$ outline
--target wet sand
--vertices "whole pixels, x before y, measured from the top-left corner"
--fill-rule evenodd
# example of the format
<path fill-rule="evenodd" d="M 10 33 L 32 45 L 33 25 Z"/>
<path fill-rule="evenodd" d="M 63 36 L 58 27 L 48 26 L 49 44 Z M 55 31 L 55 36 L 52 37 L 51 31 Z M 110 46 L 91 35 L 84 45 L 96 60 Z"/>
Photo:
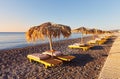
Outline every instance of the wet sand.
<path fill-rule="evenodd" d="M 97 45 L 90 49 L 86 51 L 82 51 L 81 49 L 72 49 L 68 48 L 68 45 L 75 43 L 80 41 L 80 38 L 75 39 L 63 40 L 55 42 L 53 42 L 53 48 L 56 50 L 58 50 L 65 53 L 66 54 L 68 54 L 76 56 L 76 58 L 70 62 L 64 62 L 62 65 L 46 69 L 45 69 L 43 64 L 35 62 L 29 62 L 28 58 L 27 60 L 27 55 L 33 53 L 41 53 L 45 51 L 45 50 L 49 50 L 49 44 L 43 44 L 35 46 L 30 46 L 22 48 L 18 48 L 6 50 L 0 50 L 0 79 L 98 79 L 98 77 L 102 68 L 107 57 L 113 42 L 114 42 L 115 37 L 114 37 L 110 39 L 104 44 L 99 46 Z M 85 42 L 93 38 L 89 36 L 90 37 L 85 37 L 84 40 Z"/>

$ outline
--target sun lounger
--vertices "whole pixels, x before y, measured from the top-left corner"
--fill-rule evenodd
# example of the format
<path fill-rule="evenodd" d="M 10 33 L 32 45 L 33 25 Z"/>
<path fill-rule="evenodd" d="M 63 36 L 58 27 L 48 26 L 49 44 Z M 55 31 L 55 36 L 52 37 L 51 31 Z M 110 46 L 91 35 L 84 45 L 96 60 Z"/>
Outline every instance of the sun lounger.
<path fill-rule="evenodd" d="M 59 51 L 54 51 L 53 54 L 54 57 L 64 61 L 70 61 L 74 59 L 75 57 L 76 56 L 68 55 L 62 55 L 64 54 Z M 50 51 L 46 51 L 46 52 L 41 53 L 43 54 L 47 54 L 52 56 L 52 53 Z"/>
<path fill-rule="evenodd" d="M 110 35 L 105 35 L 103 36 L 99 36 L 99 38 L 106 40 L 110 38 L 112 36 Z"/>
<path fill-rule="evenodd" d="M 106 42 L 106 39 L 104 39 L 98 38 L 100 39 L 96 38 L 98 39 L 88 41 L 87 43 L 91 45 L 97 45 L 95 44 L 100 45 Z"/>
<path fill-rule="evenodd" d="M 105 43 L 107 41 L 105 40 L 100 40 L 96 42 L 98 43 L 96 44 L 100 45 Z"/>
<path fill-rule="evenodd" d="M 30 61 L 31 63 L 31 59 L 32 60 L 36 61 L 45 65 L 45 68 L 51 67 L 62 64 L 62 61 L 48 55 L 38 53 L 34 53 L 34 54 L 27 55 L 27 57 Z"/>
<path fill-rule="evenodd" d="M 76 43 L 72 45 L 67 46 L 70 48 L 79 48 L 83 50 L 84 51 L 85 51 L 92 47 L 92 45 L 85 44 L 81 44 L 77 43 L 79 44 Z"/>
<path fill-rule="evenodd" d="M 95 40 L 91 40 L 87 42 L 90 46 L 91 45 L 97 44 L 97 41 Z"/>
<path fill-rule="evenodd" d="M 70 61 L 74 59 L 75 57 L 76 56 L 67 55 L 64 55 L 60 56 L 56 56 L 57 58 L 62 60 L 65 61 Z"/>
<path fill-rule="evenodd" d="M 97 38 L 96 39 L 95 38 L 96 44 L 100 45 L 106 42 L 106 39 L 101 38 Z"/>

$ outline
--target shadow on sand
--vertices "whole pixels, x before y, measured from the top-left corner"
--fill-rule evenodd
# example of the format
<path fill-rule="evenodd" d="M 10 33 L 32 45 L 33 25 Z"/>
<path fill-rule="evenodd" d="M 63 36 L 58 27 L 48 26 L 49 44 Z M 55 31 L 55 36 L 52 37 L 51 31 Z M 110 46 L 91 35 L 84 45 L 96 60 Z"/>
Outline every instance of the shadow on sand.
<path fill-rule="evenodd" d="M 92 59 L 95 59 L 88 54 L 71 54 L 76 57 L 76 58 L 69 62 L 65 62 L 64 61 L 63 66 L 84 66 L 88 63 L 92 61 L 94 60 Z"/>
<path fill-rule="evenodd" d="M 93 50 L 102 50 L 104 48 L 102 46 L 98 45 L 94 46 L 90 49 Z"/>

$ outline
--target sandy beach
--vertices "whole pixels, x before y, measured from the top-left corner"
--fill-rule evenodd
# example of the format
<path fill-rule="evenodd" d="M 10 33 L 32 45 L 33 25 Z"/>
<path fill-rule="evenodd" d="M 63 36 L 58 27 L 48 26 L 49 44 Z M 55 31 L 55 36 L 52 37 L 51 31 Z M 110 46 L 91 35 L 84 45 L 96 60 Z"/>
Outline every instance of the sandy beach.
<path fill-rule="evenodd" d="M 63 54 L 67 54 L 74 55 L 76 58 L 70 62 L 64 62 L 62 65 L 46 69 L 43 64 L 35 62 L 29 62 L 28 58 L 27 60 L 27 55 L 33 53 L 41 53 L 47 50 L 49 50 L 49 44 L 43 44 L 35 46 L 30 46 L 22 48 L 11 49 L 7 50 L 0 50 L 0 79 L 98 79 L 98 77 L 102 68 L 107 57 L 111 47 L 116 37 L 111 37 L 113 38 L 109 39 L 108 40 L 105 44 L 101 45 L 97 45 L 90 49 L 86 51 L 82 51 L 81 49 L 69 49 L 68 46 L 69 45 L 80 41 L 80 38 L 75 39 L 63 40 L 55 42 L 53 42 L 53 47 L 55 50 L 59 50 L 60 51 L 65 53 Z M 93 38 L 89 36 L 88 37 L 84 37 L 84 40 L 85 42 Z"/>

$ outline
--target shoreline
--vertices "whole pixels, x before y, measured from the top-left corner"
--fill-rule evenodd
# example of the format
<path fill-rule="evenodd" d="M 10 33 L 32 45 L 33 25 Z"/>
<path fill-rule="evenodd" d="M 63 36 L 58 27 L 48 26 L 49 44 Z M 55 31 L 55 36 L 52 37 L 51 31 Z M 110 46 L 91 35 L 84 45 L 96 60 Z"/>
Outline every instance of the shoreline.
<path fill-rule="evenodd" d="M 80 79 L 89 79 L 94 78 L 92 79 L 97 79 L 106 59 L 108 55 L 114 39 L 116 38 L 113 38 L 104 44 L 100 46 L 96 46 L 87 51 L 83 51 L 80 49 L 70 49 L 69 50 L 68 45 L 78 42 L 80 42 L 80 38 L 75 38 L 77 39 L 60 40 L 56 42 L 53 42 L 53 47 L 54 49 L 60 51 L 65 53 L 63 54 L 70 54 L 76 56 L 76 57 L 73 61 L 69 62 L 64 62 L 63 65 L 58 66 L 47 69 L 44 68 L 43 64 L 34 62 L 29 62 L 29 61 L 26 56 L 29 54 L 39 52 L 43 52 L 47 50 L 49 50 L 49 43 L 37 45 L 35 46 L 26 46 L 28 47 L 10 49 L 0 50 L 0 66 L 1 66 L 0 78 L 5 78 L 5 77 L 9 79 L 13 78 L 24 79 L 60 79 L 62 78 L 71 79 L 75 78 Z M 84 40 L 85 42 L 93 38 L 91 37 L 93 36 L 87 36 L 89 37 L 84 37 Z"/>
<path fill-rule="evenodd" d="M 1 37 L 0 42 L 1 46 L 0 44 L 0 50 L 9 49 L 17 48 L 21 48 L 29 46 L 33 46 L 46 43 L 49 41 L 46 39 L 43 41 L 44 40 L 40 40 L 34 43 L 27 43 L 27 42 L 24 36 L 25 36 L 23 32 L 21 33 L 17 32 L 19 33 L 14 32 L 10 33 L 6 32 L 4 33 L 0 33 Z M 54 38 L 53 41 L 66 40 L 71 39 L 80 38 L 81 35 L 77 33 L 72 34 L 69 38 L 62 38 L 64 37 L 58 38 Z M 89 33 L 88 35 L 84 35 L 84 37 L 89 36 L 90 36 Z M 6 36 L 9 35 L 9 37 Z M 13 38 L 14 36 L 15 38 L 16 39 Z"/>
<path fill-rule="evenodd" d="M 16 49 L 29 47 L 34 46 L 32 47 L 41 45 L 45 44 L 49 44 L 49 42 L 47 41 L 45 42 L 41 43 L 43 42 L 36 44 L 38 43 L 34 44 L 32 43 L 28 45 L 28 44 L 19 45 L 15 47 L 14 45 L 14 47 L 10 47 L 2 49 L 0 49 L 0 51 L 3 50 L 9 50 Z M 54 40 L 53 43 L 55 43 L 56 41 L 56 43 L 61 41 L 68 40 L 69 42 L 69 40 L 82 39 L 79 37 L 77 38 L 71 38 L 58 40 Z M 89 36 L 84 36 L 83 38 L 85 39 L 87 37 L 92 37 L 88 35 Z"/>

